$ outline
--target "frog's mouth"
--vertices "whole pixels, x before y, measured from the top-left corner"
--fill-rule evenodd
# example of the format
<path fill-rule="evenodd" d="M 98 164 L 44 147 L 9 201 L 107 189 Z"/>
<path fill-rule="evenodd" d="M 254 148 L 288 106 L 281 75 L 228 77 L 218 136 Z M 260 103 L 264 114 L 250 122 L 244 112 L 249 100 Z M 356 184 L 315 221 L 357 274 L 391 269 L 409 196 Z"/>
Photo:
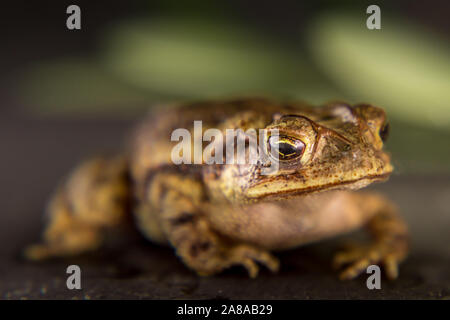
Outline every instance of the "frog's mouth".
<path fill-rule="evenodd" d="M 392 172 L 385 172 L 387 173 L 372 175 L 368 175 L 355 179 L 325 183 L 316 185 L 306 186 L 304 184 L 296 186 L 295 182 L 289 187 L 284 184 L 283 187 L 277 188 L 277 185 L 272 184 L 270 190 L 259 185 L 251 187 L 247 192 L 247 196 L 249 200 L 271 200 L 284 199 L 307 194 L 343 189 L 350 190 L 358 190 L 372 183 L 386 181 Z"/>

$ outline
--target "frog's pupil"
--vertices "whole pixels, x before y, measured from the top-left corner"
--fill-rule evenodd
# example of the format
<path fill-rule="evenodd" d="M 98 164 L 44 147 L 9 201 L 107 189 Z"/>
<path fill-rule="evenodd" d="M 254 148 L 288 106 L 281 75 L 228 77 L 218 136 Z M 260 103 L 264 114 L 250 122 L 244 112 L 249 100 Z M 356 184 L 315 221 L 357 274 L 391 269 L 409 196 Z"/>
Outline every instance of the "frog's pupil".
<path fill-rule="evenodd" d="M 278 147 L 278 153 L 281 160 L 288 160 L 293 159 L 299 156 L 303 153 L 304 147 L 304 143 L 299 140 L 288 137 L 281 137 L 277 140 L 273 137 L 269 137 L 269 145 L 272 149 Z"/>
<path fill-rule="evenodd" d="M 287 143 L 280 143 L 279 146 L 279 152 L 283 155 L 287 157 L 292 155 L 296 153 L 296 148 L 295 148 L 291 145 Z"/>

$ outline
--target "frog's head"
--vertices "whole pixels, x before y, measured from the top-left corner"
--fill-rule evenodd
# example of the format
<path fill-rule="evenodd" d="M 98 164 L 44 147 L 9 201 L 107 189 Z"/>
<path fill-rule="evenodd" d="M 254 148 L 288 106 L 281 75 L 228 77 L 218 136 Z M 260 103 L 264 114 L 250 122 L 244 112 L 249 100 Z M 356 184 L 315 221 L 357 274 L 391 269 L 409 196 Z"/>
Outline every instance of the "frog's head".
<path fill-rule="evenodd" d="M 280 114 L 274 117 L 273 122 L 266 127 L 268 133 L 265 143 L 265 148 L 270 152 L 274 147 L 279 153 L 278 161 L 279 169 L 271 174 L 267 175 L 258 174 L 261 168 L 255 165 L 247 170 L 234 181 L 239 186 L 241 195 L 248 200 L 281 199 L 307 193 L 323 191 L 334 189 L 359 189 L 375 181 L 386 180 L 393 170 L 389 154 L 383 150 L 383 144 L 387 137 L 389 129 L 385 113 L 381 108 L 365 104 L 357 105 L 353 107 L 340 103 L 336 103 L 302 114 Z M 280 133 L 278 137 L 270 135 L 277 130 Z"/>

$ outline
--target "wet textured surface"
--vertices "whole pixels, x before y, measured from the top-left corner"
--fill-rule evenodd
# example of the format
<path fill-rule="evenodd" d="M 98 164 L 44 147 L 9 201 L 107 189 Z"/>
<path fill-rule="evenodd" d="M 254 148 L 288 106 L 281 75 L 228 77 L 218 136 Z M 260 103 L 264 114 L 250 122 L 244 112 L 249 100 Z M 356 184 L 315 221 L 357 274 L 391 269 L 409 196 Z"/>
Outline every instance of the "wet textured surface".
<path fill-rule="evenodd" d="M 348 282 L 340 282 L 331 266 L 332 254 L 343 241 L 360 236 L 355 234 L 278 254 L 282 265 L 280 273 L 275 275 L 263 269 L 257 279 L 249 279 L 242 268 L 233 268 L 222 274 L 211 278 L 200 278 L 184 267 L 171 249 L 157 246 L 147 242 L 138 235 L 132 235 L 117 247 L 81 257 L 37 263 L 30 263 L 20 259 L 20 250 L 27 244 L 37 240 L 42 229 L 43 209 L 47 198 L 59 180 L 80 160 L 99 151 L 118 150 L 133 122 L 112 120 L 94 121 L 28 120 L 3 118 L 0 122 L 0 141 L 3 150 L 0 165 L 2 173 L 1 196 L 2 212 L 0 216 L 0 298 L 15 299 L 27 298 L 32 299 L 192 299 L 310 299 L 327 298 L 350 299 L 450 299 L 450 176 L 403 176 L 400 171 L 387 183 L 374 187 L 385 193 L 399 205 L 411 228 L 412 238 L 412 249 L 410 257 L 400 268 L 400 278 L 396 281 L 389 281 L 382 277 L 382 290 L 368 290 L 366 286 L 367 274 Z M 71 264 L 78 264 L 82 271 L 82 290 L 68 290 L 66 286 L 66 267 Z"/>

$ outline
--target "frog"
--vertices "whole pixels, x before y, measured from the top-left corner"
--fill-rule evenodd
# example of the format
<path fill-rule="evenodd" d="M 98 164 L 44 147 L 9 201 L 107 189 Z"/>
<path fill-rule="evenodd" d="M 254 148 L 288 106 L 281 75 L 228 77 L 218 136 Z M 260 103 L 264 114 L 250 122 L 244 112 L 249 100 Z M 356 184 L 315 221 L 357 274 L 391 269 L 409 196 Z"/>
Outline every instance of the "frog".
<path fill-rule="evenodd" d="M 275 252 L 292 249 L 362 229 L 370 235 L 370 241 L 366 243 L 355 242 L 336 252 L 330 263 L 339 271 L 339 279 L 355 279 L 371 265 L 380 265 L 389 279 L 398 278 L 399 265 L 406 259 L 409 249 L 409 230 L 396 205 L 385 196 L 374 191 L 359 190 L 373 183 L 386 181 L 394 170 L 390 154 L 383 148 L 389 132 L 389 125 L 385 111 L 380 107 L 365 103 L 353 104 L 335 101 L 316 106 L 296 101 L 283 101 L 267 98 L 240 98 L 181 103 L 154 108 L 130 135 L 121 153 L 96 156 L 82 163 L 61 183 L 48 203 L 46 212 L 47 222 L 41 242 L 26 247 L 24 254 L 30 260 L 72 256 L 101 249 L 111 236 L 111 232 L 131 224 L 148 240 L 171 247 L 184 264 L 200 276 L 213 276 L 233 266 L 243 266 L 250 277 L 256 278 L 262 266 L 275 273 L 281 266 Z M 212 127 L 224 132 L 228 129 L 263 129 L 269 132 L 279 132 L 276 143 L 265 137 L 261 144 L 265 148 L 277 150 L 278 169 L 268 174 L 261 174 L 262 162 L 238 164 L 199 163 L 175 164 L 171 155 L 176 142 L 171 139 L 172 132 L 178 128 L 185 128 L 193 133 L 193 122 L 201 120 L 203 132 Z"/>

